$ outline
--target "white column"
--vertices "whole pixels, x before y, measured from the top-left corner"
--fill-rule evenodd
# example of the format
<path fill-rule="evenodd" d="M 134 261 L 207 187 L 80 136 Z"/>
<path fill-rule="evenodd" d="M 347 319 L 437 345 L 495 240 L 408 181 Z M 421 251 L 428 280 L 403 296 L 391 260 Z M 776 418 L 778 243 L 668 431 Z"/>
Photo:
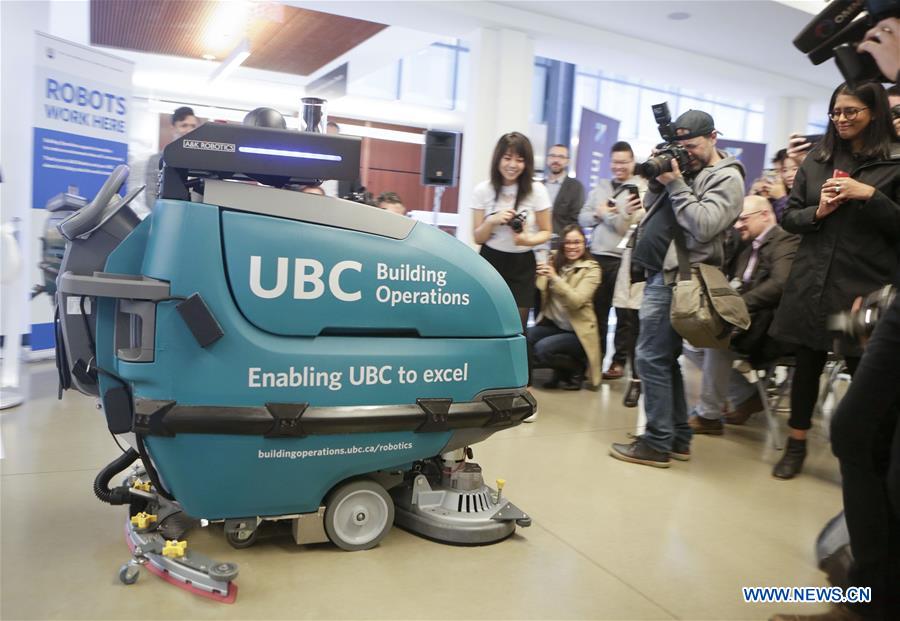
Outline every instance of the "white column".
<path fill-rule="evenodd" d="M 49 31 L 50 2 L 0 1 L 0 73 L 2 80 L 0 91 L 2 114 L 0 121 L 0 162 L 2 166 L 2 182 L 0 186 L 0 221 L 6 222 L 18 217 L 18 240 L 22 253 L 22 271 L 16 279 L 2 285 L 3 310 L 2 317 L 2 333 L 15 342 L 24 334 L 30 332 L 29 303 L 30 277 L 32 273 L 32 249 L 37 237 L 32 227 L 32 131 L 34 115 L 34 77 L 35 31 Z"/>
<path fill-rule="evenodd" d="M 533 41 L 524 33 L 511 30 L 498 30 L 482 28 L 470 35 L 470 73 L 461 165 L 457 237 L 467 243 L 472 243 L 471 210 L 471 197 L 474 186 L 489 177 L 491 156 L 498 139 L 504 133 L 516 130 L 527 135 L 530 125 L 530 116 L 534 59 Z"/>
<path fill-rule="evenodd" d="M 806 98 L 794 97 L 774 97 L 767 98 L 765 103 L 764 136 L 768 145 L 767 162 L 772 158 L 779 149 L 787 146 L 788 136 L 792 133 L 805 133 L 809 118 L 810 100 Z"/>

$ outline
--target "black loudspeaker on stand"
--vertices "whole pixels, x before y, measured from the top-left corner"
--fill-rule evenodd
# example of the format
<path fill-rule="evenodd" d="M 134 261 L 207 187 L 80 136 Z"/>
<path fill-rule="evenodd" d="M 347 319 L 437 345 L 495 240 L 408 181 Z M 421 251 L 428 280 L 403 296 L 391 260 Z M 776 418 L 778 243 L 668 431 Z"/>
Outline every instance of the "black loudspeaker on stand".
<path fill-rule="evenodd" d="M 428 130 L 425 135 L 425 142 L 422 153 L 422 184 L 428 186 L 440 186 L 451 187 L 456 185 L 458 173 L 460 136 L 459 132 Z"/>
<path fill-rule="evenodd" d="M 434 186 L 433 213 L 432 225 L 437 225 L 442 196 L 445 189 L 456 185 L 458 176 L 460 137 L 458 132 L 427 130 L 425 136 L 425 142 L 422 152 L 421 181 L 424 186 Z"/>

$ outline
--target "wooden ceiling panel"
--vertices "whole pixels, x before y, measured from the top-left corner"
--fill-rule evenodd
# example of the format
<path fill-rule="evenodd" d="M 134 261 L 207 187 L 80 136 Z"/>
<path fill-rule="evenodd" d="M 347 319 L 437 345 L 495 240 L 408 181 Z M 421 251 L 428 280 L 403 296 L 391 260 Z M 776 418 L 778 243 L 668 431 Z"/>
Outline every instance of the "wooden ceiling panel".
<path fill-rule="evenodd" d="M 151 53 L 200 58 L 205 52 L 203 38 L 205 26 L 215 13 L 217 2 L 210 0 L 186 0 L 182 1 L 146 0 L 135 2 L 128 0 L 92 0 L 90 6 L 91 44 Z"/>
<path fill-rule="evenodd" d="M 223 0 L 90 0 L 91 41 L 92 45 L 200 59 L 207 53 L 222 59 L 245 37 L 250 41 L 251 56 L 244 62 L 244 66 L 267 70 L 307 76 L 358 45 L 386 27 L 381 24 L 271 3 L 255 3 L 243 5 L 247 10 L 246 21 L 215 43 L 209 43 L 210 25 L 223 14 L 239 4 Z"/>

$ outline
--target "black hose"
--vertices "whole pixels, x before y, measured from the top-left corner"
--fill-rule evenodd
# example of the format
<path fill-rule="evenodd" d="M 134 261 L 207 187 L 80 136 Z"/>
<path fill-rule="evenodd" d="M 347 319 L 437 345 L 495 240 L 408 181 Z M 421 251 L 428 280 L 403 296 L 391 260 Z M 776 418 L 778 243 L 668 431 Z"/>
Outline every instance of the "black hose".
<path fill-rule="evenodd" d="M 152 485 L 155 487 L 157 493 L 164 498 L 171 501 L 175 500 L 174 496 L 163 487 L 161 482 L 146 449 L 142 434 L 136 433 L 135 436 L 138 449 L 141 459 Z"/>
<path fill-rule="evenodd" d="M 131 501 L 131 496 L 126 487 L 120 487 L 110 491 L 109 484 L 111 480 L 116 474 L 120 473 L 133 463 L 139 456 L 137 451 L 130 447 L 128 450 L 100 471 L 94 481 L 93 487 L 95 495 L 103 502 L 113 505 L 119 505 L 126 504 Z"/>

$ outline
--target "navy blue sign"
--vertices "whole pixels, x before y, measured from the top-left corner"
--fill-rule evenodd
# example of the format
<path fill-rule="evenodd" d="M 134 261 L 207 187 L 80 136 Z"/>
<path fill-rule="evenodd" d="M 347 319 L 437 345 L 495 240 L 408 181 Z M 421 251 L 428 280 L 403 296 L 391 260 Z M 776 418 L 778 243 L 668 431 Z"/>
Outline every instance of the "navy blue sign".
<path fill-rule="evenodd" d="M 580 129 L 576 163 L 576 177 L 585 187 L 587 192 L 593 189 L 601 179 L 610 176 L 608 163 L 609 153 L 612 146 L 618 139 L 620 121 L 603 115 L 586 108 L 582 108 Z"/>

